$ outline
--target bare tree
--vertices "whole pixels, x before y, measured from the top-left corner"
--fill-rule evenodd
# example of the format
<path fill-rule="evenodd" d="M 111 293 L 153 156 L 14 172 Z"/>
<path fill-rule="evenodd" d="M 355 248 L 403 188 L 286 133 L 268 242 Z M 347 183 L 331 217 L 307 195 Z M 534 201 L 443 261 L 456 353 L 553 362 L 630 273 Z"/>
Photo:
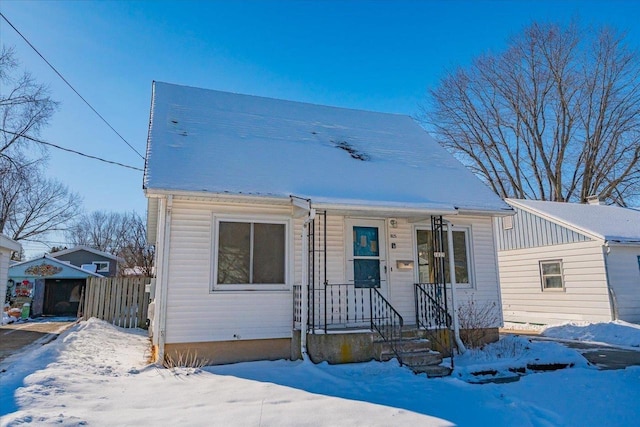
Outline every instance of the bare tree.
<path fill-rule="evenodd" d="M 68 188 L 57 180 L 44 177 L 40 170 L 41 162 L 24 162 L 22 157 L 14 158 L 11 162 L 6 159 L 0 159 L 0 166 L 3 172 L 0 182 L 0 231 L 15 240 L 26 240 L 38 242 L 53 232 L 64 230 L 68 222 L 76 216 L 81 200 L 77 194 L 70 192 Z"/>
<path fill-rule="evenodd" d="M 151 276 L 153 271 L 154 248 L 146 243 L 146 226 L 141 217 L 135 212 L 127 213 L 96 211 L 80 216 L 66 231 L 66 237 L 70 244 L 87 246 L 116 255 L 123 259 L 119 266 L 119 272 L 132 271 L 136 274 Z"/>
<path fill-rule="evenodd" d="M 74 245 L 81 245 L 88 246 L 101 251 L 116 254 L 124 247 L 128 239 L 132 221 L 132 215 L 128 213 L 124 213 L 100 211 L 95 211 L 91 213 L 82 215 L 72 224 L 68 228 L 66 232 L 67 240 Z"/>
<path fill-rule="evenodd" d="M 480 56 L 468 68 L 459 68 L 447 74 L 436 88 L 432 90 L 419 118 L 444 146 L 455 154 L 489 185 L 499 196 L 545 200 L 586 202 L 587 197 L 594 195 L 603 200 L 624 206 L 640 194 L 640 65 L 638 53 L 625 43 L 624 36 L 610 28 L 586 29 L 574 23 L 567 26 L 534 23 L 511 41 L 505 52 Z"/>
<path fill-rule="evenodd" d="M 127 242 L 117 254 L 124 260 L 121 267 L 121 272 L 129 271 L 133 274 L 149 277 L 153 277 L 155 273 L 154 268 L 155 247 L 148 244 L 146 236 L 146 223 L 135 211 L 131 216 L 131 228 Z"/>
<path fill-rule="evenodd" d="M 34 160 L 27 156 L 27 145 L 32 144 L 29 138 L 37 137 L 41 129 L 48 123 L 58 104 L 50 98 L 48 88 L 44 85 L 40 84 L 27 72 L 20 72 L 14 50 L 3 46 L 0 51 L 0 232 L 7 234 L 15 240 L 41 241 L 49 233 L 61 230 L 77 211 L 80 198 L 60 182 L 45 177 L 42 172 L 46 150 L 40 145 L 35 146 L 41 150 L 40 157 Z"/>
<path fill-rule="evenodd" d="M 19 65 L 13 49 L 3 46 L 0 51 L 0 112 L 0 158 L 12 160 L 14 154 L 19 153 L 22 145 L 29 143 L 28 137 L 37 137 L 40 131 L 48 122 L 59 105 L 50 98 L 48 86 L 38 83 L 27 71 L 19 72 Z"/>

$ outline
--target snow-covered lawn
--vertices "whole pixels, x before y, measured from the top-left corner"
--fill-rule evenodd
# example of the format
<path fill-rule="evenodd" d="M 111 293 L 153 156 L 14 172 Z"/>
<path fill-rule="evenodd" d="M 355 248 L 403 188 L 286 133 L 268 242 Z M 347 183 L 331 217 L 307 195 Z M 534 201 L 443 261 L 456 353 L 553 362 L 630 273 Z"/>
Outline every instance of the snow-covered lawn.
<path fill-rule="evenodd" d="M 419 426 L 437 425 L 546 426 L 636 425 L 640 415 L 640 367 L 614 371 L 599 371 L 586 365 L 576 353 L 550 342 L 531 343 L 521 338 L 513 338 L 481 352 L 470 353 L 455 360 L 459 367 L 451 378 L 431 379 L 415 375 L 395 362 L 333 365 L 296 361 L 255 362 L 198 369 L 178 368 L 173 370 L 161 369 L 147 363 L 148 341 L 144 331 L 119 329 L 100 321 L 92 320 L 76 325 L 53 342 L 1 366 L 8 370 L 0 374 L 0 424 L 6 426 L 23 425 L 112 425 L 301 426 L 307 425 L 344 426 L 406 425 Z M 575 367 L 553 372 L 528 374 L 515 383 L 476 385 L 461 380 L 474 366 L 497 367 L 530 362 L 553 363 L 561 360 L 576 363 Z"/>
<path fill-rule="evenodd" d="M 584 322 L 580 323 L 574 322 L 559 325 L 549 326 L 542 330 L 542 335 L 548 337 L 569 340 L 574 340 L 595 343 L 601 343 L 616 346 L 635 348 L 640 348 L 640 325 L 628 323 L 623 321 L 614 321 L 605 323 L 595 323 L 595 324 Z"/>

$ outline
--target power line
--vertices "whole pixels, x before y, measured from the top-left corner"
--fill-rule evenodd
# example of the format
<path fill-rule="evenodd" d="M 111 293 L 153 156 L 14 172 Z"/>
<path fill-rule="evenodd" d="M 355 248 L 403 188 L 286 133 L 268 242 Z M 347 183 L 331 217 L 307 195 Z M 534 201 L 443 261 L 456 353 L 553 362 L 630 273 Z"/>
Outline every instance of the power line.
<path fill-rule="evenodd" d="M 16 32 L 46 63 L 80 98 L 113 132 L 143 160 L 145 159 L 144 156 L 137 151 L 104 117 L 81 95 L 62 75 L 28 40 L 8 19 L 1 11 L 0 15 Z"/>
<path fill-rule="evenodd" d="M 90 155 L 74 150 L 70 149 L 48 142 L 27 135 L 23 135 L 6 130 L 2 130 L 2 132 L 21 137 L 32 141 L 38 143 L 56 148 L 65 151 L 69 152 L 92 159 L 97 160 L 102 162 L 119 166 L 143 172 L 144 170 L 140 168 L 132 166 L 117 162 L 104 159 L 96 156 Z"/>

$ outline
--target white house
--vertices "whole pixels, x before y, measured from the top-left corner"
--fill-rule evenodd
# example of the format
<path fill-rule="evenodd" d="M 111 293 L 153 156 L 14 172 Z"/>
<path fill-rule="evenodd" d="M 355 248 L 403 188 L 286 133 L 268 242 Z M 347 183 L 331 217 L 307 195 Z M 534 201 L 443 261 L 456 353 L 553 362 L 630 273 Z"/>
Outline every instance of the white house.
<path fill-rule="evenodd" d="M 640 322 L 640 211 L 614 206 L 506 199 L 516 212 L 516 216 L 496 219 L 498 254 L 504 316 L 507 321 L 547 324 L 569 321 L 608 321 L 618 319 L 630 322 Z"/>
<path fill-rule="evenodd" d="M 395 335 L 400 324 L 427 327 L 443 323 L 453 304 L 464 304 L 469 300 L 498 305 L 497 320 L 486 327 L 496 332 L 501 320 L 493 218 L 513 211 L 408 116 L 354 110 L 249 96 L 154 82 L 143 187 L 148 201 L 148 240 L 156 244 L 157 269 L 151 330 L 157 357 L 191 350 L 212 363 L 296 357 L 308 351 L 313 360 L 350 361 L 370 358 L 371 329 L 387 340 Z M 440 285 L 453 276 L 457 285 L 456 302 Z M 355 330 L 368 332 L 361 340 L 344 338 Z M 453 258 L 449 254 L 447 241 L 453 241 Z"/>
<path fill-rule="evenodd" d="M 10 261 L 12 252 L 20 252 L 22 248 L 19 243 L 0 233 L 0 303 L 1 301 L 4 307 L 7 288 L 9 262 Z"/>

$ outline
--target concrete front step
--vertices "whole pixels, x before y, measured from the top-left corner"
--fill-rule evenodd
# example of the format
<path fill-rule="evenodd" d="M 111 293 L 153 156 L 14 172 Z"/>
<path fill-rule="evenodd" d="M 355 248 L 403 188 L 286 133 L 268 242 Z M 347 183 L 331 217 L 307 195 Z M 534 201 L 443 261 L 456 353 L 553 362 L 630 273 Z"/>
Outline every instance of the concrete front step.
<path fill-rule="evenodd" d="M 405 339 L 389 342 L 379 342 L 375 344 L 379 349 L 380 353 L 392 353 L 394 345 L 398 349 L 408 352 L 413 351 L 420 351 L 431 350 L 431 344 L 429 340 L 425 339 Z"/>
<path fill-rule="evenodd" d="M 443 362 L 441 353 L 432 350 L 431 343 L 426 337 L 426 331 L 411 328 L 402 330 L 402 339 L 391 342 L 381 341 L 373 342 L 375 347 L 378 360 L 383 361 L 388 361 L 399 357 L 404 365 L 411 369 L 416 374 L 425 374 L 429 377 L 438 377 L 450 375 L 452 369 L 438 365 Z M 394 347 L 398 353 L 394 352 Z"/>
<path fill-rule="evenodd" d="M 420 329 L 413 327 L 404 327 L 402 330 L 402 338 L 405 339 L 426 339 L 428 335 L 428 331 L 426 330 Z"/>
<path fill-rule="evenodd" d="M 403 363 L 412 368 L 416 367 L 425 366 L 429 366 L 438 365 L 442 362 L 442 358 L 441 354 L 437 352 L 427 351 L 420 352 L 408 352 L 410 353 L 401 352 L 399 353 Z"/>
<path fill-rule="evenodd" d="M 427 365 L 423 366 L 415 367 L 410 367 L 415 374 L 426 374 L 428 378 L 433 378 L 449 376 L 452 372 L 451 368 L 445 366 L 437 365 Z"/>

